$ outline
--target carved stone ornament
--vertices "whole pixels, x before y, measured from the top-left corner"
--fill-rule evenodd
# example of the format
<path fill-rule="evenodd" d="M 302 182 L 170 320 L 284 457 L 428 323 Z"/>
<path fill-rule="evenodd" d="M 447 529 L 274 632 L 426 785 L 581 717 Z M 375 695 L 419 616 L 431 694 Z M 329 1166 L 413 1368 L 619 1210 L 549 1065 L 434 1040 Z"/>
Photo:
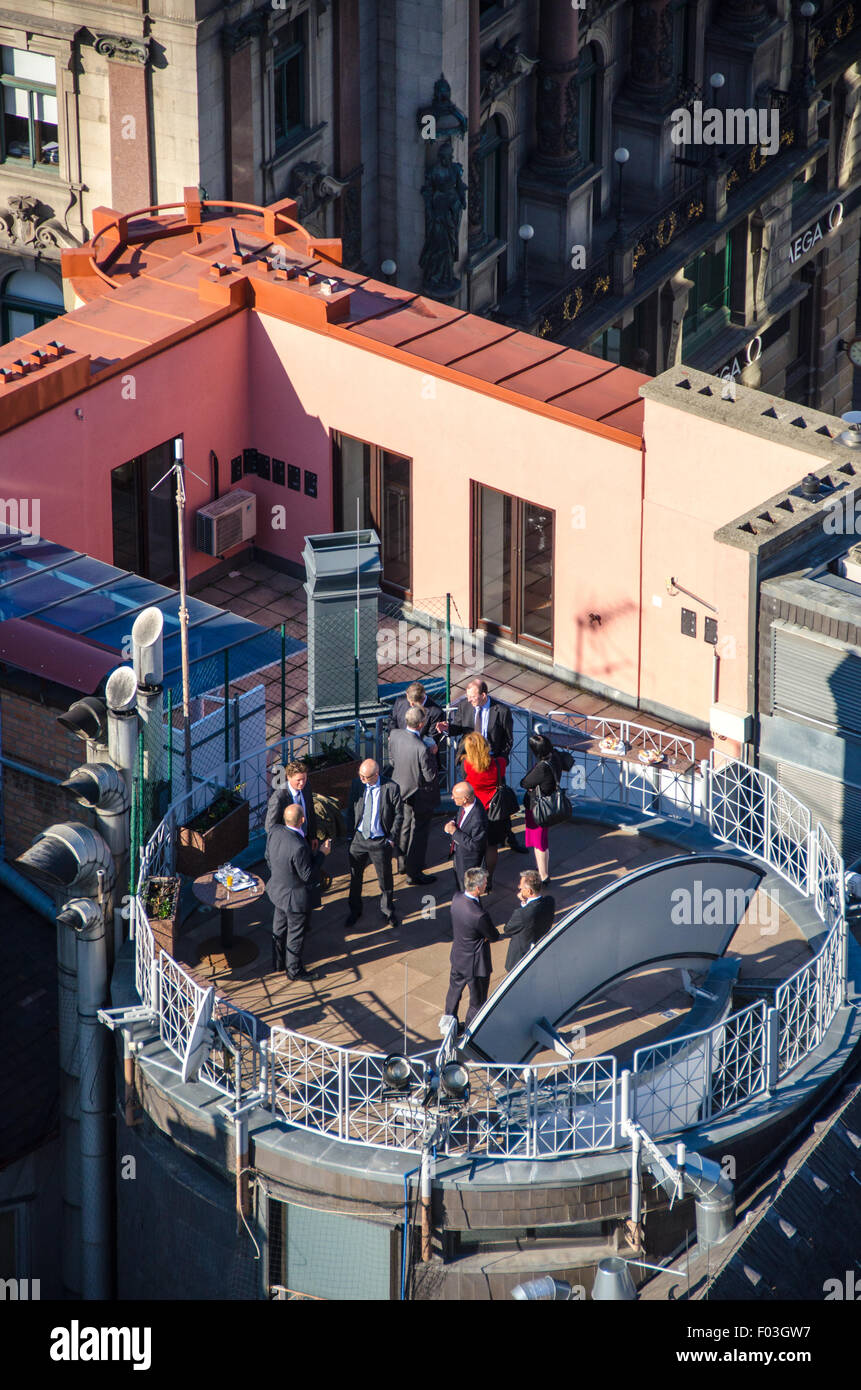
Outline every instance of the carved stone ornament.
<path fill-rule="evenodd" d="M 95 51 L 113 61 L 122 61 L 135 65 L 145 66 L 149 57 L 149 40 L 145 38 L 134 38 L 111 34 L 97 34 L 94 38 L 94 47 Z"/>
<path fill-rule="evenodd" d="M 432 117 L 436 134 L 432 138 L 441 140 L 464 137 L 468 127 L 467 117 L 451 100 L 451 86 L 442 73 L 434 84 L 433 99 L 430 104 L 419 109 L 417 116 L 419 127 L 423 127 L 426 117 Z"/>
<path fill-rule="evenodd" d="M 80 245 L 79 241 L 54 217 L 53 210 L 32 195 L 15 194 L 8 197 L 6 209 L 0 208 L 0 248 L 35 248 L 41 251 L 52 252 Z"/>
<path fill-rule="evenodd" d="M 537 64 L 538 58 L 528 58 L 518 47 L 519 36 L 515 36 L 502 46 L 497 38 L 493 47 L 485 57 L 482 64 L 480 102 L 482 111 L 486 110 L 506 89 L 521 78 L 530 74 Z"/>
<path fill-rule="evenodd" d="M 297 200 L 299 221 L 317 235 L 323 235 L 323 216 L 327 207 L 337 198 L 341 196 L 348 182 L 326 172 L 323 165 L 316 161 L 303 161 L 293 166 L 291 173 L 290 194 Z M 315 227 L 312 223 L 320 224 Z"/>

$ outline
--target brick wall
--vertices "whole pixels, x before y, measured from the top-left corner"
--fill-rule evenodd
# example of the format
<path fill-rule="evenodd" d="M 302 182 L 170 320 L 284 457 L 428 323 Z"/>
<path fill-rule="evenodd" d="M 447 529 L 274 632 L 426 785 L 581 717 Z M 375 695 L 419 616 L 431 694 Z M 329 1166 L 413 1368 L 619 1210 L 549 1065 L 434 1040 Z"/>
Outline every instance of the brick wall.
<path fill-rule="evenodd" d="M 60 779 L 66 777 L 77 766 L 85 761 L 85 745 L 56 722 L 57 711 L 18 694 L 2 691 L 0 695 L 0 749 L 4 756 Z M 50 824 L 69 820 L 87 820 L 85 811 L 62 789 L 0 764 L 0 785 L 2 789 L 2 820 L 4 831 L 5 859 L 9 862 L 30 846 L 34 838 Z"/>

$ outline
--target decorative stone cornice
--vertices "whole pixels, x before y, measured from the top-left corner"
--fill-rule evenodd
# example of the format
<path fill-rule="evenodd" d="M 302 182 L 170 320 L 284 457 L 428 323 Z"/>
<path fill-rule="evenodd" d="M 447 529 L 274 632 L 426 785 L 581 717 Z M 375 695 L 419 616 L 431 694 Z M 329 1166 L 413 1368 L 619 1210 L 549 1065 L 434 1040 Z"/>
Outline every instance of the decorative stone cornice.
<path fill-rule="evenodd" d="M 132 38 L 120 35 L 102 33 L 94 35 L 94 50 L 112 61 L 121 61 L 134 65 L 146 66 L 149 58 L 149 40 L 145 38 Z"/>
<path fill-rule="evenodd" d="M 483 113 L 505 91 L 514 83 L 531 73 L 539 60 L 526 56 L 518 46 L 519 35 L 509 40 L 504 46 L 498 40 L 482 62 L 480 104 Z"/>
<path fill-rule="evenodd" d="M 262 36 L 267 32 L 270 16 L 274 14 L 280 16 L 281 10 L 273 10 L 267 6 L 250 13 L 234 23 L 225 25 L 222 31 L 222 40 L 228 52 L 233 54 L 253 38 Z"/>

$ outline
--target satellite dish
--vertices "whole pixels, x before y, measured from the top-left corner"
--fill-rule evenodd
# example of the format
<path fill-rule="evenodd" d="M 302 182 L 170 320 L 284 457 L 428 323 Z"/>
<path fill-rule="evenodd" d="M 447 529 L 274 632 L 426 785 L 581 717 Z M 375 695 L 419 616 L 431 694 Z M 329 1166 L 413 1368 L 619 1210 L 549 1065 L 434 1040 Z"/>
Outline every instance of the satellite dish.
<path fill-rule="evenodd" d="M 105 690 L 106 698 L 109 709 L 117 714 L 132 710 L 136 704 L 137 686 L 137 680 L 133 668 L 129 666 L 122 666 L 115 669 L 107 679 Z"/>
<path fill-rule="evenodd" d="M 134 671 L 140 685 L 161 685 L 163 677 L 162 639 L 164 620 L 161 610 L 155 607 L 148 607 L 139 614 L 132 627 L 133 657 Z"/>
<path fill-rule="evenodd" d="M 214 988 L 209 986 L 203 996 L 194 1017 L 185 1054 L 181 1059 L 181 1078 L 183 1082 L 195 1079 L 200 1067 L 209 1055 L 213 1042 L 211 1024 L 214 999 Z"/>

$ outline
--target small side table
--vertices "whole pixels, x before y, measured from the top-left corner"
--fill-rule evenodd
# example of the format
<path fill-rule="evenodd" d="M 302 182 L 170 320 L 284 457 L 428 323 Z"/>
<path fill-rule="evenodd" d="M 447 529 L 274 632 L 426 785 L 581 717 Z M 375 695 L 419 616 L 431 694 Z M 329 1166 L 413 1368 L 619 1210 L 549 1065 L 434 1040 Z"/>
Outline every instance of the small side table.
<path fill-rule="evenodd" d="M 255 875 L 250 875 L 254 880 L 254 886 L 242 890 L 232 889 L 228 892 L 225 886 L 213 878 L 213 871 L 195 878 L 192 886 L 195 897 L 204 905 L 219 911 L 221 945 L 225 953 L 234 945 L 233 926 L 233 914 L 236 910 L 261 899 L 263 888 L 263 880 Z"/>

